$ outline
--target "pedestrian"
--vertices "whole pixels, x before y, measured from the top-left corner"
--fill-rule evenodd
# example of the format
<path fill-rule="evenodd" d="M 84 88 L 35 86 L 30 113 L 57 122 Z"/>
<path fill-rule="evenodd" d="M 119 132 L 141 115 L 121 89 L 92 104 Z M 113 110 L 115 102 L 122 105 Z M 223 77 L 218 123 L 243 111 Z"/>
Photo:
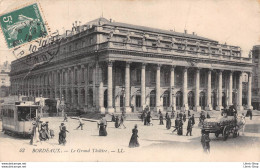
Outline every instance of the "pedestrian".
<path fill-rule="evenodd" d="M 136 123 L 134 129 L 132 129 L 132 135 L 130 140 L 129 145 L 130 148 L 139 147 L 140 145 L 138 141 L 138 132 L 137 125 Z"/>
<path fill-rule="evenodd" d="M 169 129 L 171 128 L 171 118 L 168 116 L 166 119 L 166 128 Z"/>
<path fill-rule="evenodd" d="M 118 128 L 119 126 L 119 117 L 117 115 L 115 118 L 115 128 Z"/>
<path fill-rule="evenodd" d="M 191 116 L 190 111 L 189 109 L 188 111 L 188 117 L 190 117 Z"/>
<path fill-rule="evenodd" d="M 42 125 L 41 123 L 40 135 L 39 133 L 40 137 L 39 135 L 40 141 L 44 141 L 49 140 L 49 136 L 46 130 L 46 125 L 44 122 Z"/>
<path fill-rule="evenodd" d="M 187 137 L 189 133 L 190 135 L 191 137 L 192 135 L 192 125 L 193 127 L 192 123 L 192 119 L 193 118 L 189 117 L 187 127 L 187 131 L 186 135 Z"/>
<path fill-rule="evenodd" d="M 249 115 L 251 121 L 252 119 L 252 111 L 253 110 L 249 109 L 248 108 L 246 116 L 248 117 Z"/>
<path fill-rule="evenodd" d="M 49 135 L 49 127 L 48 123 L 50 122 L 46 121 L 45 124 L 46 131 Z"/>
<path fill-rule="evenodd" d="M 37 127 L 35 121 L 34 123 L 33 121 L 32 126 L 30 130 L 30 139 L 31 137 L 30 141 L 30 145 L 33 145 L 33 139 L 35 139 L 36 133 L 36 129 Z"/>
<path fill-rule="evenodd" d="M 177 111 L 176 119 L 177 118 L 179 118 L 179 112 Z"/>
<path fill-rule="evenodd" d="M 67 112 L 66 114 L 65 112 L 64 117 L 64 121 L 62 122 L 68 122 Z"/>
<path fill-rule="evenodd" d="M 163 120 L 163 116 L 161 112 L 159 118 L 160 122 L 159 125 L 164 125 Z"/>
<path fill-rule="evenodd" d="M 81 130 L 83 130 L 83 126 L 84 124 L 82 120 L 81 116 L 78 117 L 79 122 L 79 126 L 75 129 L 77 129 L 81 127 Z"/>
<path fill-rule="evenodd" d="M 124 119 L 123 115 L 121 115 L 119 127 L 124 126 L 124 128 L 126 128 L 124 124 Z"/>
<path fill-rule="evenodd" d="M 159 115 L 163 113 L 161 111 L 160 108 L 158 113 Z"/>
<path fill-rule="evenodd" d="M 183 122 L 186 122 L 186 115 L 184 111 L 183 118 Z"/>
<path fill-rule="evenodd" d="M 211 118 L 209 114 L 209 112 L 207 112 L 207 117 L 208 119 Z"/>
<path fill-rule="evenodd" d="M 211 141 L 209 137 L 209 133 L 206 133 L 203 129 L 202 131 L 201 142 L 203 149 L 204 152 L 208 154 L 210 153 L 210 141 Z"/>
<path fill-rule="evenodd" d="M 115 117 L 113 113 L 112 114 L 111 122 L 115 122 Z"/>
<path fill-rule="evenodd" d="M 181 112 L 180 111 L 179 116 L 180 120 L 183 120 L 183 113 Z"/>
<path fill-rule="evenodd" d="M 143 123 L 144 121 L 145 111 L 143 110 L 142 114 L 141 115 L 141 119 Z"/>
<path fill-rule="evenodd" d="M 193 113 L 191 118 L 192 122 L 192 126 L 195 125 L 195 118 Z"/>
<path fill-rule="evenodd" d="M 178 130 L 177 134 L 179 135 L 183 135 L 183 123 L 181 119 L 180 118 L 178 125 L 178 129 L 177 132 Z"/>
<path fill-rule="evenodd" d="M 169 115 L 168 112 L 166 112 L 165 119 L 166 121 Z"/>
<path fill-rule="evenodd" d="M 99 128 L 99 136 L 107 136 L 107 130 L 106 132 L 107 123 L 105 118 L 103 117 L 102 117 L 98 124 Z"/>
<path fill-rule="evenodd" d="M 149 125 L 150 127 L 151 116 L 150 112 L 148 112 L 146 119 L 148 127 Z"/>
<path fill-rule="evenodd" d="M 65 125 L 63 124 L 65 123 L 61 123 L 60 128 L 59 126 L 60 129 L 59 138 L 59 142 L 60 146 L 61 144 L 65 145 L 66 143 L 66 132 L 70 133 L 69 132 L 68 130 L 67 130 Z"/>
<path fill-rule="evenodd" d="M 144 112 L 144 125 L 147 125 L 147 114 L 148 113 Z"/>
<path fill-rule="evenodd" d="M 175 121 L 175 128 L 172 132 L 172 133 L 178 130 L 179 126 L 179 118 L 176 118 Z"/>
<path fill-rule="evenodd" d="M 174 119 L 175 115 L 173 110 L 171 113 L 171 118 Z"/>

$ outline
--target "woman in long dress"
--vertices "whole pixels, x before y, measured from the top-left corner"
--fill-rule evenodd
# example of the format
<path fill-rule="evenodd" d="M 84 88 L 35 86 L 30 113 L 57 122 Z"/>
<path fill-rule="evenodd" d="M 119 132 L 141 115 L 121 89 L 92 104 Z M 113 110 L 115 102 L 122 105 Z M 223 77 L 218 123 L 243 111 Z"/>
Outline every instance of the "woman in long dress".
<path fill-rule="evenodd" d="M 117 115 L 115 118 L 115 128 L 118 128 L 119 126 L 119 117 Z"/>
<path fill-rule="evenodd" d="M 166 128 L 169 129 L 171 128 L 171 118 L 168 116 L 166 119 Z"/>
<path fill-rule="evenodd" d="M 59 137 L 59 144 L 61 144 L 65 145 L 66 143 L 66 132 L 70 132 L 66 130 L 66 126 L 63 124 L 65 123 L 61 123 Z"/>
<path fill-rule="evenodd" d="M 136 124 L 133 130 L 132 128 L 132 135 L 130 140 L 129 145 L 130 148 L 139 147 L 140 146 L 138 140 L 138 133 L 137 126 Z"/>
<path fill-rule="evenodd" d="M 99 136 L 107 136 L 106 125 L 107 127 L 106 122 L 103 118 L 102 118 L 99 123 L 98 125 L 99 127 Z"/>

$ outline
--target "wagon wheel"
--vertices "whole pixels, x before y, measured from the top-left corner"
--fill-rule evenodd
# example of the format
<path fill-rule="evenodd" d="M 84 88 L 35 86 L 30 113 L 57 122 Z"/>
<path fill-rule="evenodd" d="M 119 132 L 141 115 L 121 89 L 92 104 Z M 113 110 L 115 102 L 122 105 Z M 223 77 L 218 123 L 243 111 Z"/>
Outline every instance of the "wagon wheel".
<path fill-rule="evenodd" d="M 229 133 L 229 129 L 226 125 L 223 130 L 223 133 L 224 141 L 228 139 Z"/>
<path fill-rule="evenodd" d="M 216 132 L 215 135 L 216 138 L 220 137 L 219 136 L 219 132 Z"/>

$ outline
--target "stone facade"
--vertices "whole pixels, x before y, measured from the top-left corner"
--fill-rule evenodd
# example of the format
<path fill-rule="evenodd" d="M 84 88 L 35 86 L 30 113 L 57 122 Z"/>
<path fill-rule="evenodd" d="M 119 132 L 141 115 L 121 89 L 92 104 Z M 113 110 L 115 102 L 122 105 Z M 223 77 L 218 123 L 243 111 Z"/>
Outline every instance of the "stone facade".
<path fill-rule="evenodd" d="M 253 64 L 254 64 L 252 76 L 252 104 L 254 109 L 256 109 L 260 110 L 260 45 L 258 45 L 253 47 L 252 54 Z"/>
<path fill-rule="evenodd" d="M 251 88 L 252 58 L 241 57 L 241 47 L 220 44 L 216 41 L 201 37 L 194 34 L 180 33 L 109 21 L 103 18 L 99 18 L 87 24 L 77 28 L 75 33 L 61 40 L 60 45 L 55 44 L 44 47 L 37 52 L 12 62 L 11 79 L 11 86 L 12 94 L 19 94 L 37 96 L 41 94 L 45 97 L 58 98 L 64 97 L 68 107 L 104 113 L 123 112 L 129 113 L 142 111 L 148 105 L 152 111 L 186 110 L 191 109 L 196 111 L 207 110 L 220 110 L 224 107 L 235 104 L 238 109 L 242 110 L 242 73 L 249 73 L 249 91 Z M 25 66 L 24 62 L 31 63 L 25 65 L 34 65 L 42 53 L 60 47 L 60 51 L 49 63 L 40 65 L 28 73 L 31 66 Z M 248 92 L 248 107 L 251 107 L 251 92 Z"/>

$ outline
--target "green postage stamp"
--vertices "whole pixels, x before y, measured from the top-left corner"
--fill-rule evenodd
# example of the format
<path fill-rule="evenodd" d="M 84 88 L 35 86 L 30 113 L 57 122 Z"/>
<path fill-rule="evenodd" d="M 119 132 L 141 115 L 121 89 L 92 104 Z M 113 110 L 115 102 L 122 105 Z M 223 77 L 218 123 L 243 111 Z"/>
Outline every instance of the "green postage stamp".
<path fill-rule="evenodd" d="M 8 48 L 12 48 L 26 43 L 47 35 L 46 25 L 45 25 L 42 17 L 37 3 L 30 5 L 13 11 L 2 15 L 0 16 L 0 20 L 1 28 L 6 40 Z"/>

